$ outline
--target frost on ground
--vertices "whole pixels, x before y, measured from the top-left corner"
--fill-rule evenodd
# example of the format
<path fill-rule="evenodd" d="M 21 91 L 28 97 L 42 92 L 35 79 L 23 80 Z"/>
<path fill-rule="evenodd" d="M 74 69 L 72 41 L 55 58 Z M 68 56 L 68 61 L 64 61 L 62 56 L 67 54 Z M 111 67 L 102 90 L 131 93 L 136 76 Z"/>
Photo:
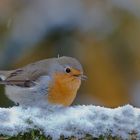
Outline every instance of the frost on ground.
<path fill-rule="evenodd" d="M 42 131 L 46 136 L 50 135 L 54 139 L 56 139 L 60 137 L 60 135 L 64 135 L 65 137 L 70 136 L 82 137 L 86 135 L 86 134 L 90 134 L 94 137 L 97 137 L 101 135 L 107 135 L 111 134 L 113 136 L 121 137 L 124 139 L 128 139 L 131 133 L 136 133 L 138 139 L 139 138 L 140 140 L 140 110 L 129 105 L 128 105 L 114 109 L 112 109 L 96 106 L 88 105 L 90 106 L 76 106 L 64 108 L 47 109 L 33 108 L 14 107 L 10 108 L 0 108 L 0 134 L 8 136 L 13 136 L 18 134 L 21 132 L 23 133 L 35 129 Z"/>

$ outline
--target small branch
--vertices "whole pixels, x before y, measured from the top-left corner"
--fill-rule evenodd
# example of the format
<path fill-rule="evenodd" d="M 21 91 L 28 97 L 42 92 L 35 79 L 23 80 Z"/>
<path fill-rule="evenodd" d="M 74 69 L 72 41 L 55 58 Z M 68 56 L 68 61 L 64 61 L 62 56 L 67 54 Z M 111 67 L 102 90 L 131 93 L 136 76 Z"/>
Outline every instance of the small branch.
<path fill-rule="evenodd" d="M 51 136 L 53 139 L 57 139 L 61 136 L 68 137 L 73 136 L 77 138 L 81 138 L 88 134 L 94 136 L 92 137 L 107 136 L 113 136 L 120 137 L 123 139 L 130 139 L 133 137 L 140 139 L 140 110 L 129 105 L 128 105 L 114 109 L 112 109 L 89 105 L 91 106 L 78 106 L 63 108 L 46 108 L 42 109 L 38 108 L 26 108 L 20 107 L 4 108 L 0 108 L 0 134 L 4 136 L 15 136 L 21 133 L 24 133 L 29 132 L 33 130 L 37 130 L 44 134 L 47 138 L 47 136 Z"/>

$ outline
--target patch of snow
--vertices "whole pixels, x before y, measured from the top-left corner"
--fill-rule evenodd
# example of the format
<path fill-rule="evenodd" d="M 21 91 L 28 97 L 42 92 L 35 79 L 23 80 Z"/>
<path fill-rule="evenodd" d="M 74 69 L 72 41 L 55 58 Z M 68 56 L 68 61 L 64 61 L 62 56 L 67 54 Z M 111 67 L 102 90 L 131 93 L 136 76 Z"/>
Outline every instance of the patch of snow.
<path fill-rule="evenodd" d="M 90 134 L 96 137 L 103 135 L 111 134 L 113 136 L 122 137 L 122 139 L 128 139 L 130 135 L 131 132 L 136 132 L 138 140 L 139 138 L 140 140 L 140 110 L 137 108 L 135 108 L 130 105 L 128 105 L 114 109 L 106 108 L 92 105 L 86 106 L 82 105 L 84 106 L 77 106 L 62 108 L 63 107 L 51 108 L 35 108 L 31 107 L 27 108 L 21 107 L 4 108 L 0 108 L 0 134 L 11 136 L 16 135 L 21 132 L 26 132 L 32 129 L 35 129 L 42 130 L 46 136 L 50 135 L 54 138 L 52 139 L 57 139 L 61 136 L 59 135 L 70 136 L 75 136 L 79 138 L 85 136 L 86 134 Z"/>

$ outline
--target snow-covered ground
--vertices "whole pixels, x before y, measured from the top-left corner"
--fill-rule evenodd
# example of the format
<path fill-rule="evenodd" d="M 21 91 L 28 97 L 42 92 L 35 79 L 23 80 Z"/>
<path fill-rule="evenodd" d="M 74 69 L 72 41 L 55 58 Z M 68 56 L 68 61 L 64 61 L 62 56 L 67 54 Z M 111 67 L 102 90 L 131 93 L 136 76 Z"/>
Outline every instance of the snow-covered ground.
<path fill-rule="evenodd" d="M 124 139 L 128 139 L 130 137 L 130 133 L 132 132 L 137 134 L 137 138 L 140 139 L 140 110 L 129 105 L 128 105 L 114 109 L 112 109 L 96 106 L 88 105 L 90 106 L 76 106 L 64 108 L 52 108 L 54 109 L 48 108 L 50 109 L 30 108 L 17 107 L 7 108 L 0 108 L 0 134 L 11 136 L 16 135 L 21 132 L 25 132 L 30 130 L 31 129 L 35 129 L 42 130 L 46 136 L 49 135 L 53 137 L 53 139 L 57 139 L 60 135 L 69 136 L 83 137 L 86 134 L 90 134 L 94 136 L 95 137 L 97 137 L 101 135 L 106 135 L 110 134 L 113 136 L 120 136 Z"/>

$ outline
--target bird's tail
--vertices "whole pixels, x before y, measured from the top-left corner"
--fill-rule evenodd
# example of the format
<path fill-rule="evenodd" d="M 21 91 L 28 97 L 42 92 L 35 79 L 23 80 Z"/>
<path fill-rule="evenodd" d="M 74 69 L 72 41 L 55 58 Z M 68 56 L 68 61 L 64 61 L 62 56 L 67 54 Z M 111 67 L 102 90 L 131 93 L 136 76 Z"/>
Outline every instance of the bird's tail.
<path fill-rule="evenodd" d="M 4 84 L 4 80 L 8 77 L 11 72 L 12 71 L 0 71 L 0 84 Z"/>

